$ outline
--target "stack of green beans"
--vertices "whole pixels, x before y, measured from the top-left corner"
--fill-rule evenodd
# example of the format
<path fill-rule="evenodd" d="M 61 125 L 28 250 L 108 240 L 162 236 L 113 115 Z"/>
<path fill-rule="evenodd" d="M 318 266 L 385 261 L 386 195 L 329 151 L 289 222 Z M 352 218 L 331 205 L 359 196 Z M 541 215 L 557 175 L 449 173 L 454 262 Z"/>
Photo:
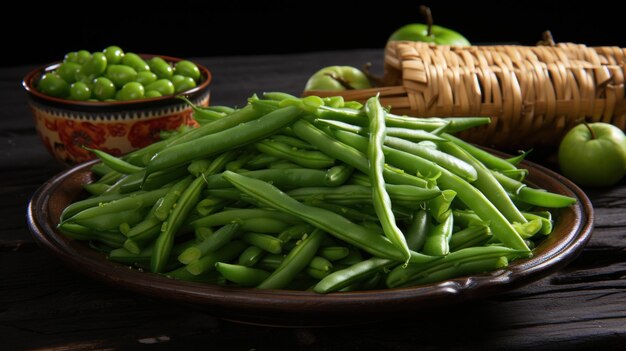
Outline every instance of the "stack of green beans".
<path fill-rule="evenodd" d="M 384 109 L 376 96 L 364 105 L 337 98 L 306 97 L 301 99 L 284 93 L 265 93 L 262 98 L 253 95 L 244 108 L 236 109 L 220 106 L 193 109 L 200 128 L 167 133 L 168 138 L 120 158 L 93 149 L 102 162 L 91 168 L 100 179 L 84 187 L 92 196 L 72 204 L 63 211 L 58 229 L 75 240 L 88 240 L 94 247 L 107 253 L 109 259 L 176 279 L 213 284 L 264 289 L 302 289 L 322 293 L 411 286 L 504 268 L 511 260 L 531 256 L 534 245 L 552 231 L 552 211 L 575 203 L 575 199 L 526 186 L 527 171 L 516 166 L 524 156 L 502 159 L 454 137 L 453 133 L 490 122 L 488 118 L 417 118 L 395 115 Z"/>

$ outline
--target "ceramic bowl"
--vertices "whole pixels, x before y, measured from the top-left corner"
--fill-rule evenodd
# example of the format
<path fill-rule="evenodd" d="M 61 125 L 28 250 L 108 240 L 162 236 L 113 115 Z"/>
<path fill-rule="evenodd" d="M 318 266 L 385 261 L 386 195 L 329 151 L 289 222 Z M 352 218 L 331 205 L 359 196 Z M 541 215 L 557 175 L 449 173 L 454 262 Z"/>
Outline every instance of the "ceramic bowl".
<path fill-rule="evenodd" d="M 67 100 L 46 95 L 38 91 L 35 87 L 42 75 L 58 68 L 60 61 L 35 69 L 26 75 L 22 84 L 28 95 L 28 103 L 33 115 L 37 132 L 47 150 L 59 161 L 68 167 L 94 158 L 93 154 L 81 147 L 85 146 L 102 150 L 114 155 L 118 156 L 148 145 L 158 140 L 160 131 L 175 129 L 181 125 L 195 125 L 192 115 L 192 109 L 187 104 L 173 96 L 166 96 L 127 101 L 96 102 Z M 208 69 L 196 63 L 201 73 L 201 80 L 198 86 L 181 94 L 185 96 L 196 105 L 207 106 L 209 102 L 211 74 Z M 158 55 L 168 62 L 176 63 L 182 59 Z M 156 55 L 140 55 L 146 60 Z"/>

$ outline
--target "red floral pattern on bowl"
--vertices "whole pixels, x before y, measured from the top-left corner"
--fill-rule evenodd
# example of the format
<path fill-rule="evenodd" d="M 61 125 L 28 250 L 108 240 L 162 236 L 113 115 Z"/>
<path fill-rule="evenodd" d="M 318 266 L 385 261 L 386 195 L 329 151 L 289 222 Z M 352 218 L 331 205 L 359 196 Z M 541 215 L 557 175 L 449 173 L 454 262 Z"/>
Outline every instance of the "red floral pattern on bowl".
<path fill-rule="evenodd" d="M 37 132 L 47 149 L 54 157 L 65 165 L 70 166 L 93 159 L 94 155 L 83 148 L 83 146 L 102 150 L 114 155 L 118 156 L 148 145 L 160 139 L 160 131 L 175 129 L 182 125 L 196 125 L 193 115 L 193 110 L 183 101 L 172 96 L 161 97 L 131 101 L 97 102 L 76 101 L 61 99 L 45 95 L 35 89 L 36 83 L 45 72 L 57 69 L 58 63 L 39 68 L 31 72 L 24 78 L 23 85 L 29 95 L 29 103 L 34 119 Z M 202 74 L 202 81 L 197 87 L 181 94 L 197 105 L 208 106 L 210 93 L 208 88 L 211 80 L 211 73 L 204 66 L 198 65 Z M 167 61 L 176 62 L 181 59 L 162 56 Z M 153 55 L 143 55 L 144 58 L 149 58 Z"/>

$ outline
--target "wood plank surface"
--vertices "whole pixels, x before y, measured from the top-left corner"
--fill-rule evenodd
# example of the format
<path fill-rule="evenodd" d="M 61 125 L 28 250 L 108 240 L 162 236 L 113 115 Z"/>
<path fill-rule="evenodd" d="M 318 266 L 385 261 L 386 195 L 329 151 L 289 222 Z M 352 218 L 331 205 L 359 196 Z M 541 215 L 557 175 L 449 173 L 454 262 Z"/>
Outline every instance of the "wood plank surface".
<path fill-rule="evenodd" d="M 587 191 L 594 204 L 596 229 L 588 246 L 578 258 L 566 268 L 537 282 L 493 298 L 448 306 L 395 317 L 386 321 L 370 320 L 366 325 L 331 328 L 278 328 L 240 324 L 217 319 L 195 306 L 176 304 L 112 288 L 74 272 L 35 244 L 26 226 L 26 206 L 31 195 L 41 184 L 62 169 L 47 153 L 36 135 L 20 80 L 32 67 L 0 67 L 0 276 L 0 350 L 50 349 L 58 350 L 130 349 L 285 350 L 446 350 L 480 349 L 524 350 L 581 349 L 608 350 L 626 348 L 626 183 L 609 189 Z M 382 66 L 382 49 L 286 55 L 242 57 L 219 57 L 197 60 L 213 71 L 212 104 L 242 105 L 250 94 L 266 91 L 284 91 L 299 95 L 308 77 L 321 67 L 335 64 L 360 66 L 366 62 L 373 62 L 375 71 Z"/>

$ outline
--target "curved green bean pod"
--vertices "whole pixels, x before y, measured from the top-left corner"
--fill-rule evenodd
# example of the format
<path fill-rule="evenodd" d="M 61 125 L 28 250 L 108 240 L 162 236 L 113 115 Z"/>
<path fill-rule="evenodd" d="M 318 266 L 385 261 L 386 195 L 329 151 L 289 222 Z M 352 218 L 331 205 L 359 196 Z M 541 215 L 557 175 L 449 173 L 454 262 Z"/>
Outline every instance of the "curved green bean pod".
<path fill-rule="evenodd" d="M 245 243 L 239 240 L 235 240 L 225 245 L 219 250 L 208 253 L 199 259 L 188 264 L 185 269 L 193 275 L 199 275 L 208 272 L 213 271 L 217 262 L 227 262 L 237 257 L 247 246 Z"/>
<path fill-rule="evenodd" d="M 430 224 L 429 213 L 424 210 L 419 210 L 413 214 L 413 218 L 409 226 L 405 232 L 408 248 L 419 253 L 422 249 L 427 235 L 430 229 Z"/>
<path fill-rule="evenodd" d="M 104 164 L 113 170 L 123 174 L 130 174 L 138 172 L 143 170 L 143 168 L 136 166 L 125 161 L 100 150 L 90 148 L 83 146 L 83 148 L 95 154 L 102 162 Z"/>
<path fill-rule="evenodd" d="M 389 240 L 374 232 L 356 224 L 335 213 L 323 209 L 305 205 L 295 200 L 268 183 L 226 171 L 223 176 L 236 187 L 261 203 L 297 217 L 306 222 L 330 233 L 337 237 L 374 255 L 397 260 L 404 261 L 404 257 Z M 411 259 L 415 261 L 427 261 L 433 258 L 412 252 Z"/>
<path fill-rule="evenodd" d="M 369 162 L 364 153 L 337 140 L 316 128 L 308 122 L 303 120 L 299 120 L 293 124 L 292 128 L 297 135 L 301 138 L 316 146 L 321 151 L 365 173 L 369 173 Z M 411 185 L 425 188 L 429 185 L 427 181 L 423 179 L 403 173 L 395 172 L 385 168 L 383 174 L 386 180 L 391 183 Z"/>
<path fill-rule="evenodd" d="M 254 120 L 246 122 L 219 132 L 200 137 L 194 140 L 170 146 L 156 154 L 148 163 L 146 167 L 146 175 L 160 170 L 181 165 L 198 158 L 207 157 L 266 138 L 295 120 L 301 112 L 296 107 L 285 107 Z"/>
<path fill-rule="evenodd" d="M 401 267 L 397 267 L 391 271 L 387 277 L 386 282 L 387 286 L 392 288 L 422 284 L 444 280 L 464 275 L 482 272 L 504 267 L 506 262 L 502 261 L 501 256 L 511 260 L 516 258 L 528 256 L 530 252 L 517 250 L 501 246 L 487 246 L 485 247 L 478 247 L 468 248 L 453 252 L 436 261 L 422 264 L 410 264 L 405 268 Z"/>
<path fill-rule="evenodd" d="M 363 280 L 383 270 L 398 264 L 398 262 L 392 260 L 379 258 L 370 258 L 370 259 L 357 263 L 349 267 L 332 273 L 324 278 L 314 286 L 313 291 L 323 294 L 338 291 L 355 283 Z"/>
<path fill-rule="evenodd" d="M 150 266 L 153 273 L 161 273 L 170 257 L 175 235 L 183 224 L 183 222 L 199 200 L 203 189 L 206 185 L 204 178 L 205 176 L 219 172 L 225 167 L 225 165 L 233 159 L 235 154 L 232 152 L 227 152 L 219 156 L 213 161 L 211 166 L 202 176 L 195 179 L 180 196 L 178 201 L 165 222 L 160 234 L 156 240 L 154 254 L 152 257 Z"/>
<path fill-rule="evenodd" d="M 353 172 L 354 168 L 350 166 L 345 164 L 334 166 L 328 169 L 325 176 L 325 184 L 329 186 L 338 186 L 343 184 L 349 179 Z"/>
<path fill-rule="evenodd" d="M 449 215 L 444 221 L 431 229 L 426 236 L 423 248 L 423 253 L 432 256 L 444 256 L 450 253 L 449 242 L 451 235 L 452 237 L 453 225 L 453 216 Z"/>
<path fill-rule="evenodd" d="M 290 284 L 297 274 L 306 268 L 315 255 L 323 239 L 326 234 L 321 229 L 315 229 L 313 232 L 293 249 L 289 253 L 272 274 L 257 286 L 257 288 L 264 289 L 280 289 L 285 287 Z"/>
<path fill-rule="evenodd" d="M 450 251 L 457 251 L 465 248 L 482 245 L 488 241 L 492 236 L 491 232 L 488 226 L 484 225 L 474 225 L 454 233 L 452 235 L 449 242 Z"/>
<path fill-rule="evenodd" d="M 509 193 L 514 200 L 519 200 L 526 203 L 540 207 L 555 208 L 560 208 L 567 207 L 576 203 L 577 201 L 575 198 L 558 194 L 548 192 L 544 190 L 531 188 L 523 183 L 508 177 L 498 172 L 492 172 L 492 173 L 505 190 Z"/>
<path fill-rule="evenodd" d="M 488 168 L 495 170 L 501 171 L 506 170 L 516 170 L 517 168 L 515 165 L 482 149 L 464 141 L 461 139 L 447 133 L 443 133 L 441 136 L 445 139 L 460 147 L 481 162 Z"/>
<path fill-rule="evenodd" d="M 184 264 L 187 264 L 196 260 L 208 253 L 219 249 L 234 239 L 239 229 L 240 225 L 239 223 L 232 223 L 224 226 L 210 235 L 201 242 L 197 243 L 183 251 L 178 257 L 178 261 Z"/>
<path fill-rule="evenodd" d="M 319 151 L 311 150 L 297 149 L 290 145 L 277 141 L 274 139 L 267 139 L 255 143 L 255 147 L 259 151 L 269 155 L 288 160 L 301 166 L 304 167 L 317 169 L 330 167 L 335 163 L 334 159 Z"/>
<path fill-rule="evenodd" d="M 453 190 L 457 192 L 457 197 L 461 200 L 480 217 L 484 220 L 489 220 L 493 234 L 506 245 L 512 248 L 525 251 L 529 251 L 527 245 L 504 216 L 481 192 L 466 181 L 459 177 L 444 169 L 439 167 L 441 173 L 437 181 L 441 188 Z M 438 166 L 430 161 L 426 161 L 419 157 L 405 152 L 387 147 L 383 147 L 387 159 L 389 163 L 399 166 L 408 172 L 415 173 L 421 170 L 425 163 L 427 167 Z M 352 146 L 362 150 L 367 149 L 367 139 L 357 135 L 352 135 L 350 142 Z"/>
<path fill-rule="evenodd" d="M 270 276 L 270 273 L 266 271 L 241 265 L 237 265 L 220 262 L 215 264 L 215 269 L 227 280 L 244 287 L 253 287 L 258 285 Z"/>

